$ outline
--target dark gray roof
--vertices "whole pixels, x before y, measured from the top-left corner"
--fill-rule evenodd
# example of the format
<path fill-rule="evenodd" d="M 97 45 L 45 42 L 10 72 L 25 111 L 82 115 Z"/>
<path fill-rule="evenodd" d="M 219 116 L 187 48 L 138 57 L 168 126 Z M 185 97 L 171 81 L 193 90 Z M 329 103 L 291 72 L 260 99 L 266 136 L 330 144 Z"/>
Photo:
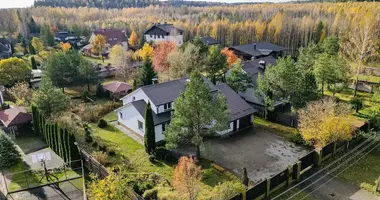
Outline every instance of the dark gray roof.
<path fill-rule="evenodd" d="M 260 56 L 264 56 L 269 55 L 272 51 L 279 52 L 286 50 L 282 47 L 269 42 L 257 42 L 255 43 L 248 44 L 235 46 L 230 47 L 230 49 L 234 49 L 244 53 L 255 57 Z M 254 45 L 256 45 L 256 50 L 254 49 Z"/>
<path fill-rule="evenodd" d="M 146 30 L 144 34 L 145 34 L 155 27 L 156 27 L 167 33 L 172 33 L 170 32 L 176 31 L 180 33 L 183 33 L 183 30 L 177 28 L 172 25 L 174 24 L 162 23 L 164 24 L 157 23 L 159 24 L 154 24 L 147 30 Z"/>
<path fill-rule="evenodd" d="M 243 67 L 243 70 L 251 74 L 252 76 L 252 82 L 255 86 L 258 74 L 262 74 L 264 73 L 264 69 L 261 68 L 259 63 L 262 61 L 265 61 L 266 65 L 267 68 L 269 65 L 274 66 L 277 64 L 277 59 L 271 56 L 267 56 L 267 57 L 258 58 L 253 60 L 246 61 L 242 63 Z"/>
<path fill-rule="evenodd" d="M 176 80 L 175 80 L 152 85 L 140 87 L 143 91 L 148 97 L 153 104 L 157 106 L 160 105 L 168 103 L 173 101 L 180 96 L 181 92 L 185 91 L 187 80 L 188 82 L 188 78 L 184 78 Z M 209 87 L 211 91 L 214 91 L 218 89 L 207 79 L 208 78 L 203 77 L 204 81 Z"/>
<path fill-rule="evenodd" d="M 0 42 L 0 52 L 7 52 L 10 50 L 2 44 Z"/>
<path fill-rule="evenodd" d="M 230 113 L 230 121 L 234 121 L 235 120 L 254 113 L 254 109 L 245 101 L 232 89 L 226 84 L 222 83 L 223 84 L 219 84 L 216 86 L 219 90 L 226 98 L 227 104 L 227 108 L 229 109 Z"/>
<path fill-rule="evenodd" d="M 10 41 L 3 37 L 4 38 L 0 38 L 0 43 L 4 45 L 9 44 L 10 44 Z"/>
<path fill-rule="evenodd" d="M 170 121 L 171 117 L 171 112 L 167 112 L 158 114 L 155 114 L 155 112 L 152 112 L 153 116 L 154 125 L 162 124 L 162 123 Z M 135 101 L 131 102 L 131 103 L 140 114 L 143 118 L 145 116 L 145 112 L 146 102 L 143 100 L 137 100 L 139 101 Z"/>
<path fill-rule="evenodd" d="M 219 44 L 219 42 L 213 38 L 208 36 L 203 36 L 205 37 L 201 37 L 202 40 L 205 45 L 214 45 Z"/>

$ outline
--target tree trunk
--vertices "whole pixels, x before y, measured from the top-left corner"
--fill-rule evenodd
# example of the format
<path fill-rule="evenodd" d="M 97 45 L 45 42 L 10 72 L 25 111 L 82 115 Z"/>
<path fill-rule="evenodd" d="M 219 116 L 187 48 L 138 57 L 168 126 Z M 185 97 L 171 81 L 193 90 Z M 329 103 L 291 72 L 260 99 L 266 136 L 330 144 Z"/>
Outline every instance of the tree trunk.
<path fill-rule="evenodd" d="M 200 159 L 201 154 L 200 149 L 200 145 L 196 145 L 196 155 L 197 159 Z"/>
<path fill-rule="evenodd" d="M 90 93 L 90 84 L 88 82 L 87 87 L 87 88 Z"/>
<path fill-rule="evenodd" d="M 356 74 L 356 78 L 354 86 L 354 92 L 353 97 L 356 97 L 357 93 L 358 81 L 358 74 Z"/>
<path fill-rule="evenodd" d="M 321 91 L 322 99 L 324 96 L 324 81 L 322 81 L 322 86 Z"/>

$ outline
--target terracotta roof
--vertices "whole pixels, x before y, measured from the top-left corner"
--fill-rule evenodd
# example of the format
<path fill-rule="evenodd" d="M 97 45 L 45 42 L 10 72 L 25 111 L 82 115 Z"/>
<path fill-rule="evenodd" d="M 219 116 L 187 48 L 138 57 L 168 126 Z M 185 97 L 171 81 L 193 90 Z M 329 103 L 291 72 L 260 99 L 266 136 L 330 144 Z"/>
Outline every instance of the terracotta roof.
<path fill-rule="evenodd" d="M 113 93 L 117 93 L 127 91 L 132 89 L 132 86 L 129 84 L 124 82 L 114 81 L 114 82 L 104 85 L 104 89 Z"/>
<path fill-rule="evenodd" d="M 100 35 L 98 34 L 105 36 L 107 40 L 107 44 L 108 43 L 112 46 L 117 45 L 115 44 L 120 44 L 123 42 L 127 42 L 128 40 L 126 36 L 125 35 L 122 30 L 116 29 L 99 29 L 92 32 L 96 35 Z M 116 41 L 115 39 L 116 37 Z"/>
<path fill-rule="evenodd" d="M 15 107 L 13 108 L 8 109 L 1 111 L 0 112 L 0 119 L 6 127 L 14 126 L 28 122 L 32 120 L 32 115 L 27 113 L 26 109 L 22 107 Z"/>

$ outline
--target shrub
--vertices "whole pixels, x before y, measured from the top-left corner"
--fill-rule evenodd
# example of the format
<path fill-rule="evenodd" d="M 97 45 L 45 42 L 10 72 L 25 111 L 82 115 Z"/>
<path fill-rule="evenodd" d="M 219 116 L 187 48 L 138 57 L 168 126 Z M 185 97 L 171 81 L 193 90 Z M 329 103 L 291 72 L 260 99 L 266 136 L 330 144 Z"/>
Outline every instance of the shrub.
<path fill-rule="evenodd" d="M 98 147 L 99 151 L 106 152 L 107 151 L 107 147 L 104 145 L 99 145 L 99 149 Z"/>
<path fill-rule="evenodd" d="M 152 163 L 155 162 L 156 158 L 154 155 L 150 155 L 149 157 L 149 161 Z"/>
<path fill-rule="evenodd" d="M 8 104 L 4 103 L 2 104 L 1 105 L 1 110 L 9 109 L 10 107 Z"/>
<path fill-rule="evenodd" d="M 98 144 L 95 140 L 92 144 L 92 147 L 97 147 L 98 145 Z"/>
<path fill-rule="evenodd" d="M 110 150 L 108 153 L 109 156 L 115 156 L 116 154 L 114 150 Z"/>
<path fill-rule="evenodd" d="M 21 160 L 21 156 L 13 142 L 8 136 L 6 136 L 4 132 L 0 132 L 0 169 L 3 168 L 7 168 L 12 166 Z"/>
<path fill-rule="evenodd" d="M 88 127 L 85 127 L 85 141 L 88 143 L 92 143 L 93 141 L 93 139 L 91 135 L 91 132 Z"/>
<path fill-rule="evenodd" d="M 105 165 L 107 163 L 108 155 L 105 153 L 101 151 L 96 151 L 92 153 L 92 155 L 100 164 Z"/>
<path fill-rule="evenodd" d="M 153 188 L 155 189 L 146 190 L 143 195 L 143 198 L 147 200 L 153 200 L 157 199 L 157 193 L 158 193 L 157 189 Z"/>
<path fill-rule="evenodd" d="M 98 123 L 98 127 L 100 128 L 104 128 L 108 126 L 107 122 L 103 119 L 100 119 Z"/>
<path fill-rule="evenodd" d="M 82 95 L 82 99 L 86 102 L 89 100 L 87 99 L 91 97 L 91 93 L 87 90 L 85 90 Z"/>
<path fill-rule="evenodd" d="M 100 83 L 98 83 L 96 89 L 96 96 L 99 97 L 104 97 L 105 96 L 105 92 L 102 84 Z"/>
<path fill-rule="evenodd" d="M 364 105 L 363 102 L 362 98 L 357 97 L 353 97 L 352 99 L 351 97 L 350 104 L 351 104 L 353 109 L 355 109 L 356 113 L 357 112 L 361 109 L 362 109 Z"/>
<path fill-rule="evenodd" d="M 156 150 L 155 154 L 157 159 L 162 160 L 164 160 L 166 156 L 167 152 L 166 148 L 164 147 L 157 147 Z"/>

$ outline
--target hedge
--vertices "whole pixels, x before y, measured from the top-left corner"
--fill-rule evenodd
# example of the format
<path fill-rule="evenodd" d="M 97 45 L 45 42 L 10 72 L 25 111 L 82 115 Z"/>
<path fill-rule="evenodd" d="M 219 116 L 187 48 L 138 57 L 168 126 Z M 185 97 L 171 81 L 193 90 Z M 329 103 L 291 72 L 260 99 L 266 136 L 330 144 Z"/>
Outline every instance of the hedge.
<path fill-rule="evenodd" d="M 36 107 L 32 105 L 32 117 L 34 133 L 38 135 L 49 147 L 67 163 L 69 163 L 72 161 L 80 159 L 78 149 L 74 142 L 76 142 L 74 134 L 67 132 L 69 131 L 65 128 L 60 127 L 57 123 L 48 123 L 42 113 L 40 113 Z"/>

